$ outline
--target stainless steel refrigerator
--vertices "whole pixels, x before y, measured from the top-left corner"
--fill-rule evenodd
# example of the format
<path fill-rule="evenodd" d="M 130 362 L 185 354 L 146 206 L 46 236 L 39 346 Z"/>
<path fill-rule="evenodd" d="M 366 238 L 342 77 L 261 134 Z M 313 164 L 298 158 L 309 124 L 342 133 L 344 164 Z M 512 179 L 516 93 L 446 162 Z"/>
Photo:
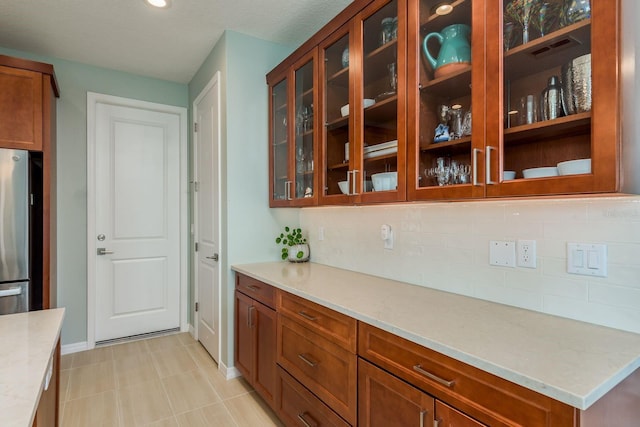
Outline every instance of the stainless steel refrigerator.
<path fill-rule="evenodd" d="M 29 311 L 30 274 L 29 261 L 29 233 L 30 229 L 29 214 L 29 152 L 22 150 L 0 149 L 0 314 L 5 314 Z"/>

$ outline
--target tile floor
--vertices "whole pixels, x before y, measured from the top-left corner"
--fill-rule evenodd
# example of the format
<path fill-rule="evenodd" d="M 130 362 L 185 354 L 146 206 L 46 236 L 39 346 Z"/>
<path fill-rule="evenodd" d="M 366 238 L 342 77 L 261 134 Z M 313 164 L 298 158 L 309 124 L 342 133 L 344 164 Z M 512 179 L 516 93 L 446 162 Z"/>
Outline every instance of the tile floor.
<path fill-rule="evenodd" d="M 217 365 L 201 345 L 187 333 L 181 333 L 98 348 L 88 351 L 62 356 L 60 383 L 61 427 L 117 427 L 140 426 L 167 427 L 231 426 L 235 427 L 252 426 L 282 426 L 273 412 L 242 378 L 227 381 L 217 369 Z"/>

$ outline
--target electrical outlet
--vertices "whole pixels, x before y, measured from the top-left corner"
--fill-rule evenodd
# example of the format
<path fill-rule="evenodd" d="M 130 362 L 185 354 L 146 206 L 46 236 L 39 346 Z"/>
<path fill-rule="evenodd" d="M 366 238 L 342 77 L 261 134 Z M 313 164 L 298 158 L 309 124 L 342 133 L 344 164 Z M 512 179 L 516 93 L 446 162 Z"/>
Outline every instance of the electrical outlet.
<path fill-rule="evenodd" d="M 325 230 L 323 226 L 320 226 L 318 229 L 318 241 L 323 241 L 325 238 Z"/>
<path fill-rule="evenodd" d="M 530 268 L 536 268 L 536 240 L 517 240 L 517 266 L 521 267 Z"/>

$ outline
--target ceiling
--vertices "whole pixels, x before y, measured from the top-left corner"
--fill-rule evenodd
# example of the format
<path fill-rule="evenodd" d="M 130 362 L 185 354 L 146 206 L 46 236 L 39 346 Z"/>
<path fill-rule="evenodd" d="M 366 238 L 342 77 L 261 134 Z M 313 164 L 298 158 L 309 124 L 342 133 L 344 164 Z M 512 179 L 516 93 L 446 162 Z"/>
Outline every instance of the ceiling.
<path fill-rule="evenodd" d="M 8 48 L 181 83 L 189 82 L 225 30 L 231 30 L 266 40 L 294 47 L 299 46 L 347 5 L 352 0 L 172 0 L 172 7 L 163 10 L 152 8 L 140 0 L 2 0 L 0 4 L 0 47 Z"/>

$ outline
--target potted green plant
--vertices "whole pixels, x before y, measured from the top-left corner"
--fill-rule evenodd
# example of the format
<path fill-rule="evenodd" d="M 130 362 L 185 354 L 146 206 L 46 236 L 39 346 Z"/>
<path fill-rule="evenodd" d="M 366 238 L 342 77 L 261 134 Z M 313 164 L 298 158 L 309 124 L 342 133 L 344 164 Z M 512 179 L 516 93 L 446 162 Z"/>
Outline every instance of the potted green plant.
<path fill-rule="evenodd" d="M 277 244 L 281 244 L 282 246 L 281 258 L 284 260 L 288 259 L 291 262 L 305 262 L 309 260 L 310 250 L 306 238 L 303 237 L 302 232 L 300 228 L 291 228 L 287 226 L 284 230 L 275 240 Z"/>

